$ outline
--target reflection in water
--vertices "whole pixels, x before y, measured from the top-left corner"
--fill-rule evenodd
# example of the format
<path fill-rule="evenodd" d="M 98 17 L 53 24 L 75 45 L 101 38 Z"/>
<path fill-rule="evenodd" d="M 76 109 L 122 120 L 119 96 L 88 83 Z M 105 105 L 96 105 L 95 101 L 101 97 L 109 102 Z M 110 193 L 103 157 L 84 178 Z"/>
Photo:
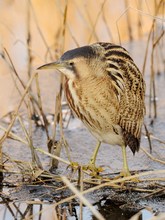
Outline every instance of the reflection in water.
<path fill-rule="evenodd" d="M 55 206 L 56 205 L 37 200 L 22 202 L 12 202 L 5 198 L 1 197 L 0 212 L 0 219 L 3 220 L 13 220 L 26 219 L 45 220 L 49 219 L 50 220 L 58 219 L 69 220 L 78 220 L 80 215 L 80 207 L 78 206 L 63 206 L 55 210 Z M 133 213 L 126 211 L 125 212 L 122 210 L 117 206 L 113 204 L 109 204 L 109 206 L 107 202 L 107 206 L 106 204 L 101 205 L 99 204 L 95 205 L 95 208 L 99 210 L 101 214 L 105 217 L 106 220 L 126 220 L 131 218 L 135 213 Z M 149 219 L 154 215 L 149 211 L 145 209 L 143 211 L 142 209 L 140 216 L 135 219 L 140 220 L 147 220 Z M 87 207 L 83 207 L 83 220 L 96 220 L 96 218 L 92 216 L 92 214 L 90 211 Z M 61 216 L 62 218 L 59 217 Z"/>
<path fill-rule="evenodd" d="M 153 213 L 152 213 L 149 211 L 145 209 L 144 209 L 140 212 L 142 212 L 143 219 L 151 219 L 153 217 Z"/>
<path fill-rule="evenodd" d="M 0 214 L 0 219 L 2 220 L 25 219 L 34 219 L 39 220 L 54 219 L 55 210 L 55 206 L 47 203 L 47 204 L 41 201 L 37 200 L 29 202 L 12 202 L 7 199 L 3 197 L 1 197 Z M 61 207 L 60 211 L 58 208 L 57 212 L 63 216 L 68 216 L 63 218 L 64 220 L 67 219 L 69 220 L 78 219 L 78 218 L 80 214 L 80 210 L 79 206 L 71 207 L 71 209 L 68 205 L 68 207 Z M 83 207 L 83 219 L 93 220 L 92 215 L 90 211 L 87 207 Z M 112 219 L 118 219 L 117 215 L 118 216 L 121 216 L 121 213 L 117 211 L 119 210 L 117 209 L 113 209 L 114 213 L 111 217 L 116 217 L 114 218 L 109 218 Z M 105 215 L 105 207 L 103 207 L 103 211 Z M 98 208 L 98 205 L 94 207 Z M 122 220 L 125 220 L 125 218 L 122 218 Z M 104 217 L 107 217 L 107 213 L 106 216 Z"/>
<path fill-rule="evenodd" d="M 49 220 L 54 219 L 54 214 L 55 210 L 52 205 L 48 204 L 44 204 L 41 202 L 40 202 L 37 204 L 28 204 L 28 202 L 8 202 L 7 200 L 3 199 L 3 205 L 1 202 L 0 209 L 0 219 L 3 220 L 8 220 L 31 219 L 42 220 L 51 219 Z"/>

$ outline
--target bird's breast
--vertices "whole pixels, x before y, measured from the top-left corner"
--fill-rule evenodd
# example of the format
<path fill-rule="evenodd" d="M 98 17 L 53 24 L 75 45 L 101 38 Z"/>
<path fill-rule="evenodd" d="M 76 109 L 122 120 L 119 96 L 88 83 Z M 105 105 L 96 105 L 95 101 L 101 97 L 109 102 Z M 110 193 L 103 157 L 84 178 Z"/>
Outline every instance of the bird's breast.
<path fill-rule="evenodd" d="M 122 138 L 122 134 L 121 129 L 119 125 L 117 125 L 117 115 L 118 107 L 115 103 L 114 97 L 110 93 L 105 91 L 98 86 L 97 88 L 90 88 L 87 86 L 85 90 L 80 86 L 75 85 L 73 81 L 69 80 L 65 82 L 65 92 L 68 103 L 73 112 L 85 125 L 89 130 L 99 141 L 115 145 L 116 144 L 121 145 L 123 141 Z"/>

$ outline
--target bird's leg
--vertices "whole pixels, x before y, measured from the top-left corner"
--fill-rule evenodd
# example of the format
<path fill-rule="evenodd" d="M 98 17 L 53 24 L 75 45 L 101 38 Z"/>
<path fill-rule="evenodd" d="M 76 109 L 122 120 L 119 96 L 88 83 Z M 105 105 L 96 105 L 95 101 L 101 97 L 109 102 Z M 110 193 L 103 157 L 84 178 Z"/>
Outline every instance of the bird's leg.
<path fill-rule="evenodd" d="M 90 161 L 88 165 L 86 166 L 84 166 L 85 171 L 86 170 L 89 170 L 93 172 L 89 175 L 96 176 L 97 176 L 99 172 L 101 172 L 103 169 L 100 167 L 97 168 L 95 164 L 97 155 L 98 153 L 99 148 L 100 148 L 101 143 L 100 140 L 97 144 L 97 145 L 93 153 L 91 159 L 90 157 Z"/>
<path fill-rule="evenodd" d="M 126 153 L 126 146 L 124 145 L 122 145 L 122 149 L 123 163 L 123 169 L 120 174 L 120 176 L 125 176 L 123 177 L 131 176 L 131 174 L 129 170 L 128 165 Z"/>
<path fill-rule="evenodd" d="M 98 153 L 99 148 L 100 148 L 101 143 L 100 140 L 97 144 L 97 145 L 90 159 L 90 160 L 89 164 L 95 167 L 96 158 Z"/>

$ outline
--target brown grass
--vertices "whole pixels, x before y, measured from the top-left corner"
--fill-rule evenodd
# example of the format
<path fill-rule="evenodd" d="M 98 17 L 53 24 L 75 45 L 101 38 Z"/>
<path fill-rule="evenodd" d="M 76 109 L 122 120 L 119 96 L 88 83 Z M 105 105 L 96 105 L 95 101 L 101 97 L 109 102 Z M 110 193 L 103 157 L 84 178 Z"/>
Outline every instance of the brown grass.
<path fill-rule="evenodd" d="M 70 205 L 73 199 L 78 198 L 80 206 L 80 219 L 82 219 L 82 209 L 83 205 L 87 206 L 96 218 L 101 220 L 105 219 L 92 205 L 84 196 L 86 194 L 90 192 L 108 187 L 115 189 L 126 190 L 128 182 L 132 191 L 141 192 L 146 192 L 148 198 L 164 190 L 163 186 L 157 190 L 138 187 L 134 187 L 134 179 L 139 178 L 146 182 L 165 181 L 165 179 L 154 175 L 165 174 L 165 170 L 159 170 L 144 172 L 140 172 L 130 177 L 116 179 L 112 179 L 104 177 L 94 179 L 90 177 L 90 172 L 84 171 L 80 165 L 71 163 L 70 154 L 67 142 L 65 139 L 63 128 L 63 120 L 62 109 L 63 93 L 62 89 L 63 79 L 61 75 L 60 84 L 60 90 L 55 96 L 54 121 L 54 126 L 51 136 L 49 126 L 43 106 L 43 102 L 41 92 L 42 89 L 39 80 L 38 72 L 31 70 L 34 68 L 32 48 L 32 37 L 33 35 L 30 24 L 31 19 L 35 23 L 36 27 L 46 49 L 45 60 L 47 60 L 47 54 L 49 54 L 49 61 L 54 60 L 54 54 L 45 38 L 36 15 L 35 9 L 31 1 L 28 1 L 27 8 L 27 18 L 26 22 L 27 32 L 27 71 L 28 81 L 25 83 L 21 78 L 19 73 L 16 69 L 8 50 L 4 48 L 3 59 L 10 67 L 14 84 L 21 98 L 19 102 L 12 113 L 11 120 L 7 128 L 0 124 L 0 130 L 4 132 L 0 139 L 0 155 L 1 161 L 0 170 L 2 175 L 7 173 L 13 175 L 17 175 L 21 176 L 23 181 L 15 185 L 20 186 L 25 183 L 24 181 L 34 184 L 44 184 L 48 188 L 49 184 L 41 178 L 51 179 L 52 181 L 59 181 L 63 186 L 63 190 L 70 189 L 72 195 L 62 199 L 58 202 L 53 204 L 49 207 L 43 208 L 45 202 L 41 201 L 29 201 L 26 209 L 23 214 L 19 209 L 19 205 L 14 203 L 15 208 L 23 219 L 33 219 L 34 216 L 31 211 L 33 204 L 38 204 L 40 208 L 37 214 L 39 220 L 44 212 L 52 208 L 54 219 L 61 220 L 67 219 L 67 215 L 66 210 L 61 208 L 61 205 L 68 201 Z M 163 48 L 159 46 L 163 44 L 164 28 L 158 34 L 156 26 L 158 22 L 163 22 L 163 18 L 159 17 L 160 10 L 164 10 L 163 0 L 155 2 L 155 11 L 154 15 L 142 11 L 143 9 L 134 8 L 130 7 L 128 1 L 124 1 L 125 5 L 125 9 L 116 22 L 116 28 L 118 31 L 120 44 L 122 44 L 122 38 L 120 34 L 119 22 L 126 16 L 126 23 L 130 41 L 134 41 L 133 27 L 130 12 L 134 11 L 138 16 L 137 30 L 139 38 L 144 36 L 142 31 L 143 25 L 142 17 L 146 16 L 150 17 L 152 24 L 146 42 L 146 48 L 143 63 L 142 73 L 145 75 L 146 66 L 148 65 L 147 58 L 150 57 L 151 66 L 150 71 L 149 108 L 149 116 L 153 119 L 159 116 L 159 111 L 157 107 L 156 96 L 157 89 L 155 82 L 156 72 L 155 61 L 157 53 L 163 53 Z M 94 21 L 91 18 L 90 10 L 86 7 L 85 16 L 76 3 L 77 13 L 82 16 L 89 28 L 88 36 L 86 41 L 87 45 L 95 39 L 99 41 L 101 40 L 98 33 L 97 26 L 101 19 L 102 19 L 110 39 L 115 40 L 109 27 L 107 15 L 105 9 L 108 0 L 104 0 L 100 5 L 99 10 Z M 68 21 L 69 1 L 65 1 L 64 7 L 63 11 L 59 8 L 62 19 L 61 29 L 59 31 L 59 35 L 55 36 L 54 43 L 61 55 L 64 51 L 68 35 L 77 46 L 81 44 L 75 37 L 70 25 Z M 21 160 L 16 160 L 2 151 L 5 147 L 5 143 L 8 139 L 12 139 L 13 145 L 15 141 L 22 143 L 23 147 L 30 147 L 32 161 L 28 162 Z M 48 146 L 48 152 L 34 146 L 33 141 L 33 128 L 32 119 L 34 115 L 39 116 L 39 120 L 46 134 Z M 67 166 L 71 167 L 76 174 L 71 178 L 56 175 L 44 170 L 44 166 L 38 155 L 39 152 L 50 158 L 50 168 L 58 167 L 58 163 L 63 163 Z M 165 142 L 152 135 L 148 132 L 147 127 L 145 127 L 151 150 L 152 139 L 155 139 L 164 145 Z M 12 129 L 15 125 L 16 119 L 23 132 L 23 137 L 18 134 L 13 133 Z M 152 160 L 165 165 L 165 161 L 159 159 L 154 157 L 143 148 L 140 149 Z M 28 129 L 25 125 L 25 121 L 21 114 L 23 105 L 25 107 L 29 124 Z M 1 193 L 3 201 L 6 205 L 12 216 L 16 216 L 9 204 L 5 200 L 5 196 Z M 61 149 L 64 145 L 68 156 L 68 160 L 64 160 L 61 155 Z M 56 141 L 56 131 L 58 123 L 60 126 L 60 140 Z M 151 55 L 149 52 L 150 43 L 152 46 Z M 38 120 L 35 120 L 36 126 L 38 126 Z M 131 220 L 137 219 L 138 214 Z M 84 187 L 88 183 L 88 190 Z M 36 94 L 33 89 L 34 85 L 36 89 Z M 156 216 L 152 219 L 158 219 Z M 58 57 L 57 53 L 55 56 Z"/>

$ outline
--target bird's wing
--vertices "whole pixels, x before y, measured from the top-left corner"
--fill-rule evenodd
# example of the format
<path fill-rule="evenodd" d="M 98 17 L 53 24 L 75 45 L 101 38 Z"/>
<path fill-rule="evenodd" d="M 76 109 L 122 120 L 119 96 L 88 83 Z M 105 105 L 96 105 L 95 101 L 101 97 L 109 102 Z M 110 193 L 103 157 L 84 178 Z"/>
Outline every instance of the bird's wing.
<path fill-rule="evenodd" d="M 140 72 L 136 66 L 133 61 L 131 62 L 126 62 L 121 65 L 121 67 L 123 71 L 124 87 L 124 91 L 121 96 L 119 107 L 119 125 L 122 127 L 123 131 L 123 136 L 127 145 L 130 147 L 133 152 L 134 153 L 139 150 L 141 131 L 141 129 L 145 112 L 144 96 L 145 94 L 145 85 L 142 74 Z"/>
<path fill-rule="evenodd" d="M 133 152 L 138 151 L 140 142 L 141 130 L 143 119 L 145 112 L 144 96 L 145 94 L 145 85 L 142 74 L 137 67 L 127 51 L 122 47 L 111 44 L 106 44 L 106 51 L 105 56 L 108 64 L 107 67 L 107 72 L 110 78 L 114 88 L 114 92 L 117 94 L 119 105 L 118 119 L 118 123 L 121 127 L 123 132 L 123 136 L 126 144 L 130 147 Z"/>

